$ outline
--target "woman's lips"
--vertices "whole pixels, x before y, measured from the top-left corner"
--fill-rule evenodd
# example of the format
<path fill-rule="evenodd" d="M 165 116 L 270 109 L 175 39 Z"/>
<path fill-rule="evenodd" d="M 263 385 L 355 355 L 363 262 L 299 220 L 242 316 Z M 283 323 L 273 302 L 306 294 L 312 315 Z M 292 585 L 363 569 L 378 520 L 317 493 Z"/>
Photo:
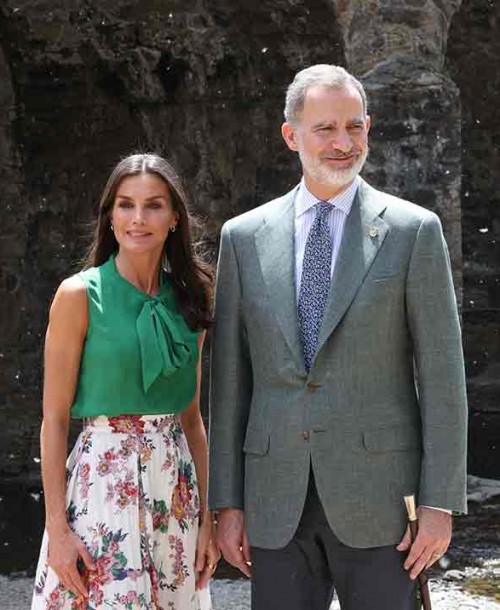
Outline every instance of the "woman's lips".
<path fill-rule="evenodd" d="M 143 232 L 127 231 L 127 235 L 135 239 L 143 239 L 148 237 L 152 235 L 151 233 L 147 232 Z"/>

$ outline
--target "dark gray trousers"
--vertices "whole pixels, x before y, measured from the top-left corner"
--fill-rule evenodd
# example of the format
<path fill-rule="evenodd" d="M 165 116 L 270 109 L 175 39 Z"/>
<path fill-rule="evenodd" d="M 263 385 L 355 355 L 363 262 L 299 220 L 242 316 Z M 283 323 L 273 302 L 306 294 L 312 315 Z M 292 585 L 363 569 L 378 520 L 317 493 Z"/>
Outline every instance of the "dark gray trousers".
<path fill-rule="evenodd" d="M 332 600 L 334 588 L 337 593 L 342 610 L 416 610 L 416 587 L 403 568 L 404 555 L 396 550 L 395 545 L 363 549 L 349 547 L 340 542 L 330 528 L 319 499 L 311 472 L 305 507 L 296 533 L 288 545 L 280 549 L 264 549 L 251 546 L 252 574 L 252 610 L 328 610 Z"/>

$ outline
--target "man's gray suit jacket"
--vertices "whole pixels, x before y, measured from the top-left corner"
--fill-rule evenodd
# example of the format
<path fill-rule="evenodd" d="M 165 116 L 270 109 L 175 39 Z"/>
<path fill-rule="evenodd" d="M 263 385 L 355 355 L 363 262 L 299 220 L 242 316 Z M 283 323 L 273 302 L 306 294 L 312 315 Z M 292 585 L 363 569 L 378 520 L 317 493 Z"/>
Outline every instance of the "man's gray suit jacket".
<path fill-rule="evenodd" d="M 353 547 L 373 547 L 397 543 L 405 530 L 406 517 L 403 496 L 414 492 L 420 504 L 466 512 L 466 397 L 461 335 L 447 249 L 438 217 L 432 212 L 379 191 L 362 181 L 347 220 L 320 332 L 318 351 L 309 374 L 305 370 L 300 342 L 294 276 L 294 201 L 296 190 L 225 223 L 222 232 L 216 292 L 216 320 L 212 347 L 209 503 L 212 509 L 231 507 L 243 509 L 251 546 L 276 549 L 287 544 L 296 530 L 304 504 L 311 462 L 318 492 L 330 526 L 341 541 Z"/>

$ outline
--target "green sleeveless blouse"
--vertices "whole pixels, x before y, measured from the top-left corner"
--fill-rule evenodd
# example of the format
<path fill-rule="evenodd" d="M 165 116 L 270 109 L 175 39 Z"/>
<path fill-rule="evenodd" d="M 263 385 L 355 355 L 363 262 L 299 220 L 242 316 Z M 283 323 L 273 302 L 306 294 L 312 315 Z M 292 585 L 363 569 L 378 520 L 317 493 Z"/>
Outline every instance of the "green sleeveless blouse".
<path fill-rule="evenodd" d="M 197 333 L 189 328 L 176 304 L 175 293 L 167 273 L 162 273 L 162 283 L 158 295 L 152 296 L 141 291 L 118 273 L 113 255 L 108 261 L 99 267 L 87 269 L 79 274 L 87 289 L 88 305 L 88 327 L 81 360 L 77 391 L 70 415 L 75 418 L 132 414 L 139 415 L 177 413 L 187 408 L 195 394 L 198 357 Z"/>

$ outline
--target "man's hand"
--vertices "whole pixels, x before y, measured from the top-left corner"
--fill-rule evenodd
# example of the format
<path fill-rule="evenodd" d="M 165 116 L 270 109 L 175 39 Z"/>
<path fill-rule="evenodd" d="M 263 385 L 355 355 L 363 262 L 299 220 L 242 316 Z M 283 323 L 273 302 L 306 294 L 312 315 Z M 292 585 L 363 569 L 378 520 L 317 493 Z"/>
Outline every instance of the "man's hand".
<path fill-rule="evenodd" d="M 217 543 L 226 561 L 241 570 L 246 576 L 251 577 L 250 564 L 250 549 L 247 537 L 244 520 L 244 513 L 241 509 L 228 508 L 218 511 L 217 526 Z"/>
<path fill-rule="evenodd" d="M 418 507 L 417 512 L 419 523 L 418 534 L 412 545 L 409 527 L 400 543 L 396 548 L 400 551 L 404 552 L 410 550 L 404 564 L 405 570 L 411 570 L 409 575 L 411 579 L 416 579 L 419 573 L 429 567 L 441 557 L 446 551 L 450 543 L 452 531 L 452 516 L 445 512 L 426 507 Z"/>

